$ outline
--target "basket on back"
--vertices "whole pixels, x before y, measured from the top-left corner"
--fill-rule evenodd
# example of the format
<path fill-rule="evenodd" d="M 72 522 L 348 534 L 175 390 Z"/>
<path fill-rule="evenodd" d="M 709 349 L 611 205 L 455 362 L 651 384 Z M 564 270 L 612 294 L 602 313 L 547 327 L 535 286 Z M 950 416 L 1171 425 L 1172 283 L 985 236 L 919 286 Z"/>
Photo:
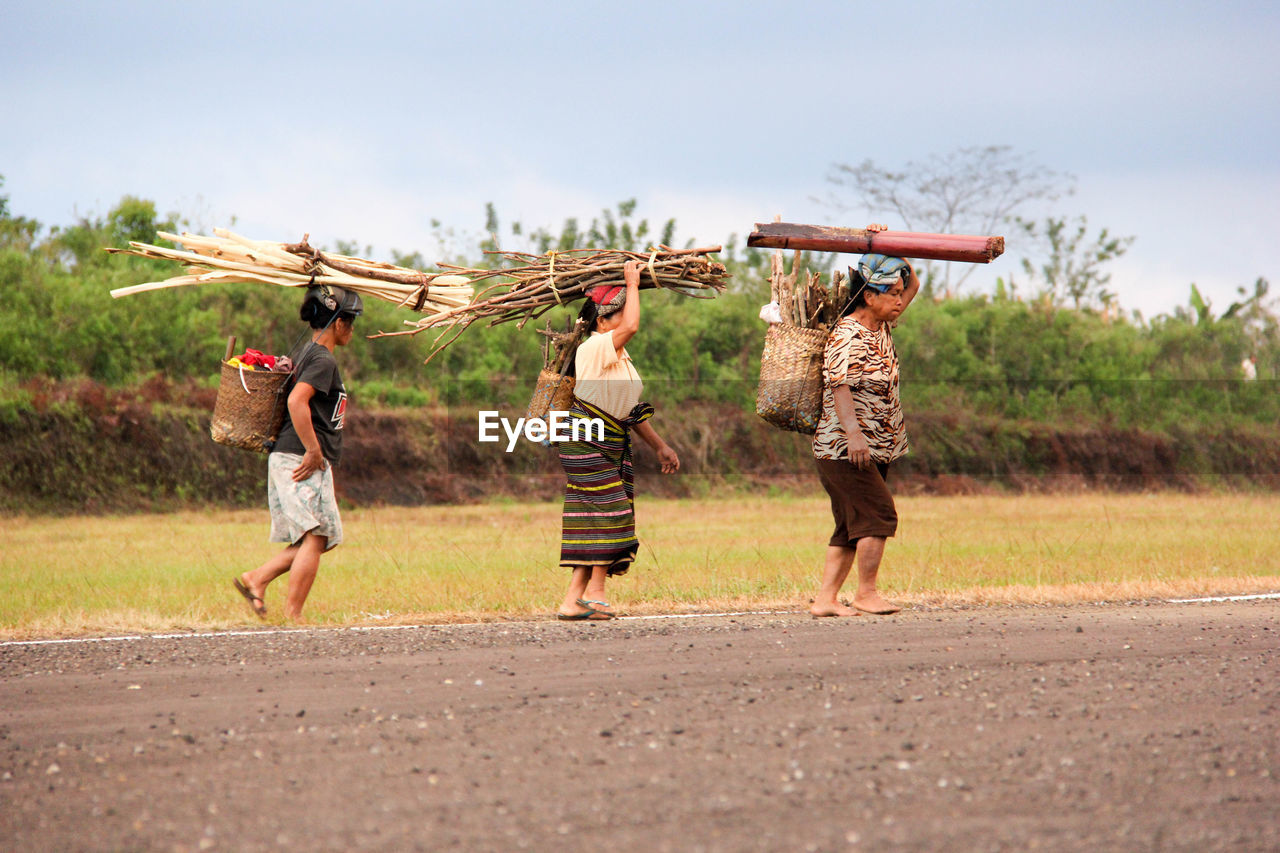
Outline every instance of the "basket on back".
<path fill-rule="evenodd" d="M 554 369 L 545 368 L 540 371 L 526 415 L 526 419 L 536 418 L 546 419 L 551 411 L 568 411 L 572 405 L 575 378 L 557 373 Z"/>
<path fill-rule="evenodd" d="M 814 434 L 821 416 L 823 395 L 822 371 L 825 347 L 831 328 L 838 322 L 840 310 L 848 296 L 847 288 L 842 289 L 840 272 L 833 273 L 831 290 L 822 286 L 819 274 L 805 271 L 802 279 L 799 269 L 801 255 L 796 251 L 791 273 L 786 275 L 781 251 L 772 256 L 771 294 L 778 311 L 767 330 L 761 361 L 760 379 L 757 391 L 756 413 L 774 427 L 804 434 Z"/>
<path fill-rule="evenodd" d="M 821 414 L 823 389 L 822 380 L 823 355 L 828 335 L 825 329 L 808 329 L 786 324 L 771 324 L 766 334 L 756 401 L 756 413 L 773 426 L 786 430 L 807 434 L 814 434 Z"/>
<path fill-rule="evenodd" d="M 285 372 L 248 370 L 227 363 L 235 342 L 233 337 L 228 343 L 227 358 L 222 362 L 218 392 L 210 426 L 211 437 L 216 443 L 260 453 L 267 453 L 273 445 L 283 424 L 286 410 L 286 387 L 292 374 Z"/>
<path fill-rule="evenodd" d="M 567 411 L 571 408 L 576 378 L 570 374 L 578 344 L 585 334 L 586 325 L 578 319 L 563 333 L 551 332 L 549 320 L 546 330 L 538 329 L 539 334 L 546 336 L 544 344 L 544 368 L 540 370 L 530 403 L 525 415 L 526 419 L 546 419 L 551 411 Z"/>

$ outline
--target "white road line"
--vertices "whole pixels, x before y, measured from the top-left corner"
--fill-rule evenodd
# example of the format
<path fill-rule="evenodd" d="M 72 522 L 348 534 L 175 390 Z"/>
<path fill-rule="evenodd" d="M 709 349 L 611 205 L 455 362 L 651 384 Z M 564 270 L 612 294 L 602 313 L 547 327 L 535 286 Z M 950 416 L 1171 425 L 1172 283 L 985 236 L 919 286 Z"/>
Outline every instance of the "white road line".
<path fill-rule="evenodd" d="M 705 617 L 728 617 L 762 615 L 775 615 L 796 614 L 802 612 L 798 610 L 789 610 L 787 611 L 748 611 L 680 614 L 667 614 L 636 616 L 623 616 L 617 617 L 619 621 L 627 620 L 687 619 Z"/>
<path fill-rule="evenodd" d="M 464 623 L 466 624 L 371 626 L 355 626 L 336 628 L 294 628 L 160 634 L 38 640 L 0 642 L 0 647 L 11 646 L 27 646 L 124 642 L 151 640 L 209 638 L 230 637 L 259 637 L 276 635 L 312 633 L 405 630 L 424 628 L 461 627 L 471 624 L 477 625 L 486 623 Z"/>
<path fill-rule="evenodd" d="M 189 638 L 269 635 L 294 632 L 287 630 L 268 630 L 258 631 L 243 631 L 209 632 L 182 634 L 129 635 L 121 636 L 55 639 L 0 642 L 0 647 L 16 646 L 65 645 L 122 642 L 163 639 L 176 639 Z M 296 631 L 304 631 L 307 629 L 292 629 Z"/>
<path fill-rule="evenodd" d="M 128 635 L 104 637 L 72 638 L 0 642 L 0 648 L 16 646 L 43 646 L 143 641 L 155 640 L 239 637 L 258 637 L 294 634 L 320 633 L 362 632 L 431 629 L 445 629 L 502 625 L 498 622 L 479 623 L 454 623 L 340 627 L 332 628 L 290 628 L 137 635 Z M 631 620 L 684 619 L 789 614 L 801 611 L 737 611 L 723 612 L 629 616 L 618 617 L 618 621 Z M 540 623 L 521 622 L 504 624 L 525 625 Z"/>
<path fill-rule="evenodd" d="M 497 622 L 480 623 L 455 623 L 341 627 L 335 628 L 292 628 L 113 636 L 106 637 L 70 638 L 18 641 L 0 641 L 0 647 L 40 646 L 125 642 L 151 640 L 244 637 L 258 637 L 294 634 L 386 631 L 459 628 L 502 625 Z M 632 616 L 618 616 L 618 621 L 638 621 L 672 619 L 723 618 L 745 616 L 801 614 L 800 610 L 788 611 L 743 611 Z M 1182 599 L 1166 599 L 1164 603 L 1206 603 L 1271 599 L 1280 599 L 1280 592 L 1258 594 Z M 505 623 L 525 625 L 540 623 Z"/>
<path fill-rule="evenodd" d="M 1266 599 L 1280 599 L 1280 592 L 1270 593 L 1228 596 L 1185 599 L 1170 599 L 1167 603 L 1200 603 L 1233 601 L 1257 600 Z"/>

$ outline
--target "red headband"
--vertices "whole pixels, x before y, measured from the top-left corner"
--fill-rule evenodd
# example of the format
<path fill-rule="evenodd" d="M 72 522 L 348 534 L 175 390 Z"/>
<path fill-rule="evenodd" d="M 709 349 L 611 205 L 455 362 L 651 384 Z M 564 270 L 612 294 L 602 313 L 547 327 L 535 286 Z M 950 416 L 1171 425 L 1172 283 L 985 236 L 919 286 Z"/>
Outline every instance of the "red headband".
<path fill-rule="evenodd" d="M 603 305 L 609 302 L 623 289 L 622 286 L 615 286 L 601 285 L 593 288 L 589 293 L 589 298 L 598 305 Z"/>

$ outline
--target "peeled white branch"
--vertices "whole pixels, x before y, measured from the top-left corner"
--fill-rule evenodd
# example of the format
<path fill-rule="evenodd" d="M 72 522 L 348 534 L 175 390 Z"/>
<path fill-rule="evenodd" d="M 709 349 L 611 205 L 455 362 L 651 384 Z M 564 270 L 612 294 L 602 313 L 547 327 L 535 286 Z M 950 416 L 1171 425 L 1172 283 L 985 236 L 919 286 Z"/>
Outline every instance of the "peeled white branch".
<path fill-rule="evenodd" d="M 334 285 L 428 315 L 428 320 L 468 304 L 475 293 L 469 278 L 455 274 L 430 274 L 389 264 L 346 256 L 322 254 L 303 242 L 291 245 L 250 239 L 223 229 L 215 229 L 214 237 L 185 233 L 178 235 L 160 231 L 159 238 L 183 245 L 181 250 L 131 241 L 128 249 L 107 248 L 108 252 L 129 254 L 178 262 L 187 266 L 187 275 L 111 290 L 112 297 L 118 298 L 158 289 L 212 283 L 265 283 L 288 287 L 307 287 L 317 284 Z"/>

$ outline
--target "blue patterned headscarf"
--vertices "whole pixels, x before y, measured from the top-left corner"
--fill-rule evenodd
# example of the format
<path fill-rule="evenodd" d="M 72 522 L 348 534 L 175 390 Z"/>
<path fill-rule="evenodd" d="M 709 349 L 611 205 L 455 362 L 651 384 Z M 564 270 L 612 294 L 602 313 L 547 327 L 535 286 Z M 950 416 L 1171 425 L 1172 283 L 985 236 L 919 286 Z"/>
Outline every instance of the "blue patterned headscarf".
<path fill-rule="evenodd" d="M 890 290 L 902 277 L 907 267 L 906 261 L 899 257 L 876 254 L 866 254 L 859 260 L 857 269 L 867 286 L 882 294 Z"/>

